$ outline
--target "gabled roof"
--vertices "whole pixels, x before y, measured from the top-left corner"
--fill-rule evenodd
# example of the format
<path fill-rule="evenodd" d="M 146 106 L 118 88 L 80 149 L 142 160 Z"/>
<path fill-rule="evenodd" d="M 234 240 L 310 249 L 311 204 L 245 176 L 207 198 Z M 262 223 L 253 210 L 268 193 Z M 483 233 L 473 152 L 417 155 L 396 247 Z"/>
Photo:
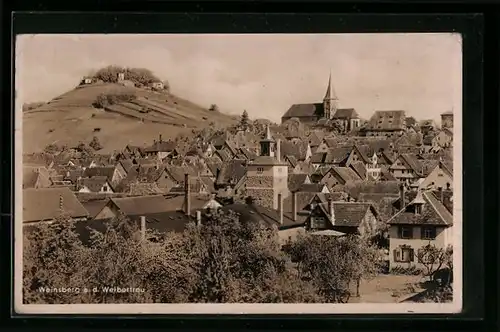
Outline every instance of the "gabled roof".
<path fill-rule="evenodd" d="M 275 210 L 267 208 L 257 204 L 247 204 L 235 203 L 223 207 L 222 210 L 225 211 L 232 211 L 238 214 L 240 222 L 244 223 L 248 223 L 256 225 L 260 224 L 265 227 L 280 227 L 279 213 Z M 287 215 L 288 214 L 283 213 L 283 223 L 289 225 L 294 224 L 293 220 Z"/>
<path fill-rule="evenodd" d="M 156 182 L 165 171 L 164 167 L 149 166 L 150 165 L 146 166 L 140 166 L 138 169 L 137 179 L 141 182 Z"/>
<path fill-rule="evenodd" d="M 334 148 L 330 148 L 327 150 L 327 154 L 324 162 L 330 164 L 339 164 L 345 162 L 348 158 L 352 150 L 352 147 L 348 146 L 343 146 L 341 147 Z"/>
<path fill-rule="evenodd" d="M 349 166 L 357 175 L 360 179 L 365 179 L 367 171 L 365 166 L 363 163 L 363 162 L 358 161 L 350 164 Z"/>
<path fill-rule="evenodd" d="M 287 111 L 283 116 L 283 118 L 291 118 L 295 117 L 299 118 L 304 117 L 318 117 L 323 115 L 324 111 L 323 104 L 321 103 L 311 103 L 307 104 L 293 104 Z"/>
<path fill-rule="evenodd" d="M 32 222 L 46 220 L 52 220 L 61 214 L 60 208 L 61 198 L 62 198 L 63 211 L 73 218 L 83 218 L 88 216 L 88 212 L 78 200 L 72 191 L 66 187 L 60 187 L 56 188 L 26 189 L 23 190 L 23 215 L 22 213 L 23 222 Z"/>
<path fill-rule="evenodd" d="M 165 169 L 175 182 L 182 184 L 184 183 L 185 175 L 187 173 L 191 176 L 198 176 L 198 174 L 192 167 L 186 166 L 182 166 L 166 165 Z"/>
<path fill-rule="evenodd" d="M 290 141 L 281 141 L 280 148 L 281 153 L 281 157 L 283 158 L 288 155 L 294 156 L 295 158 L 299 160 L 303 160 L 305 159 L 308 146 L 308 142 L 307 141 L 303 141 L 295 143 Z"/>
<path fill-rule="evenodd" d="M 417 214 L 409 209 L 413 206 L 413 203 L 408 204 L 405 208 L 401 209 L 400 211 L 387 221 L 388 224 L 393 225 L 402 224 L 425 225 L 448 226 L 453 225 L 453 216 L 443 204 L 430 192 L 423 192 L 422 197 L 425 202 L 422 209 L 422 213 Z"/>
<path fill-rule="evenodd" d="M 337 109 L 337 110 L 333 116 L 333 119 L 350 119 L 359 118 L 359 116 L 355 109 L 353 108 L 345 108 L 341 109 Z"/>
<path fill-rule="evenodd" d="M 79 182 L 80 186 L 84 186 L 88 188 L 91 192 L 99 192 L 103 186 L 107 184 L 109 185 L 108 180 L 106 176 L 94 176 L 96 177 L 88 178 L 83 178 L 79 180 Z"/>
<path fill-rule="evenodd" d="M 246 165 L 246 160 L 241 160 L 235 159 L 223 164 L 218 175 L 216 180 L 216 184 L 220 185 L 231 184 L 229 183 L 235 184 L 245 175 L 247 170 Z"/>
<path fill-rule="evenodd" d="M 98 176 L 103 176 L 107 177 L 110 182 L 112 178 L 115 170 L 115 166 L 109 166 L 107 167 L 100 167 L 86 168 L 82 176 L 86 178 Z"/>
<path fill-rule="evenodd" d="M 348 227 L 359 227 L 361 224 L 368 210 L 371 209 L 373 213 L 377 218 L 378 214 L 374 207 L 370 203 L 350 202 L 332 202 L 334 215 L 333 220 L 333 226 Z M 328 202 L 318 204 L 318 208 L 320 208 L 331 221 L 329 202 Z"/>
<path fill-rule="evenodd" d="M 288 189 L 292 192 L 299 190 L 302 185 L 308 177 L 308 174 L 297 174 L 291 173 L 289 174 L 288 175 Z"/>
<path fill-rule="evenodd" d="M 173 206 L 169 200 L 165 199 L 165 197 L 161 195 L 149 195 L 147 196 L 126 197 L 122 198 L 111 198 L 110 201 L 113 204 L 123 213 L 130 216 L 137 215 L 142 215 L 154 213 L 158 213 L 175 210 L 181 206 Z"/>
<path fill-rule="evenodd" d="M 406 116 L 405 111 L 401 110 L 392 110 L 390 111 L 376 111 L 372 116 L 367 124 L 366 129 L 372 131 L 383 131 L 404 130 L 406 125 L 405 122 Z"/>
<path fill-rule="evenodd" d="M 400 181 L 389 181 L 373 182 L 361 181 L 357 181 L 352 183 L 349 183 L 345 186 L 344 190 L 352 196 L 352 197 L 357 198 L 360 193 L 377 193 L 394 194 L 398 195 L 399 193 Z"/>
<path fill-rule="evenodd" d="M 331 167 L 331 172 L 337 176 L 345 183 L 353 182 L 357 181 L 362 180 L 354 171 L 354 170 L 349 167 Z"/>
<path fill-rule="evenodd" d="M 301 192 L 305 192 L 318 193 L 322 192 L 322 191 L 326 185 L 324 184 L 316 183 L 313 183 L 309 184 L 302 184 L 299 189 L 298 191 Z"/>

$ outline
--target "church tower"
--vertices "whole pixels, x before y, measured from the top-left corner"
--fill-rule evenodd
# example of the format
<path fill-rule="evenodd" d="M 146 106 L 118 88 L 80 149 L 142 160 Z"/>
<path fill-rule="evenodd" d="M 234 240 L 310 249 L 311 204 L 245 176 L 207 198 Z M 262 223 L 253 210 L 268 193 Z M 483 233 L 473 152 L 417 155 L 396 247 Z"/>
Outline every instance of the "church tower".
<path fill-rule="evenodd" d="M 289 195 L 288 184 L 288 163 L 281 161 L 281 144 L 280 140 L 275 141 L 272 137 L 268 126 L 264 137 L 260 142 L 261 151 L 259 156 L 254 160 L 248 163 L 247 167 L 246 190 L 247 195 L 251 197 L 255 203 L 264 207 L 275 209 L 279 209 L 279 197 L 285 198 Z"/>
<path fill-rule="evenodd" d="M 327 90 L 325 96 L 323 100 L 324 113 L 324 117 L 328 119 L 331 119 L 334 115 L 337 109 L 338 99 L 337 97 L 331 81 L 331 73 L 330 73 Z"/>

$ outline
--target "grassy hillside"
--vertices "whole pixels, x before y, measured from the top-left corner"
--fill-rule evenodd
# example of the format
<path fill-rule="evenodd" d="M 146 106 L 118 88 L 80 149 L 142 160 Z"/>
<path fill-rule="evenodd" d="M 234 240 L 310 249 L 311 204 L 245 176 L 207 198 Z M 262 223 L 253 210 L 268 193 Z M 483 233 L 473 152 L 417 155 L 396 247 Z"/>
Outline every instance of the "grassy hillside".
<path fill-rule="evenodd" d="M 209 126 L 212 122 L 221 127 L 231 124 L 236 121 L 234 116 L 210 111 L 194 103 L 171 94 L 115 84 L 102 83 L 79 87 L 54 99 L 43 106 L 23 112 L 23 148 L 25 153 L 40 151 L 48 144 L 53 143 L 75 145 L 82 141 L 88 143 L 94 135 L 98 137 L 103 147 L 102 153 L 123 148 L 126 144 L 141 145 L 149 145 L 161 134 L 164 139 L 172 138 L 182 132 L 189 132 L 193 129 Z M 136 96 L 135 100 L 111 105 L 102 109 L 94 108 L 93 104 L 100 94 L 132 94 Z"/>

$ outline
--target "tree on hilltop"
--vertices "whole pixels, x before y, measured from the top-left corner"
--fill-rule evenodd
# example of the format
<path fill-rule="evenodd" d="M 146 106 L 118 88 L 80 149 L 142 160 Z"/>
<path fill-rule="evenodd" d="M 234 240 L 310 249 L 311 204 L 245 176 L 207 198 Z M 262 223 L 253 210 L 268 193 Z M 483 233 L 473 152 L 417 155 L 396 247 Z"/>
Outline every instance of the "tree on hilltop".
<path fill-rule="evenodd" d="M 243 130 L 247 130 L 249 126 L 249 121 L 250 123 L 248 112 L 245 110 L 244 110 L 241 117 L 240 122 L 240 126 Z"/>

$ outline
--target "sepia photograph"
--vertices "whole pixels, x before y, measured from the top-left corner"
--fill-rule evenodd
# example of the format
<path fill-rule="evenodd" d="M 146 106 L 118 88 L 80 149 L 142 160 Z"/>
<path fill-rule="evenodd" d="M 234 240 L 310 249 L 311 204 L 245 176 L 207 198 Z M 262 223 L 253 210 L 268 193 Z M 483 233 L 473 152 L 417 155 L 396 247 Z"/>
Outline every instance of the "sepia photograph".
<path fill-rule="evenodd" d="M 444 33 L 337 34 L 45 34 L 15 36 L 15 270 L 14 287 L 16 313 L 110 313 L 119 314 L 218 313 L 251 314 L 262 313 L 460 313 L 462 306 L 462 44 L 461 34 Z"/>

